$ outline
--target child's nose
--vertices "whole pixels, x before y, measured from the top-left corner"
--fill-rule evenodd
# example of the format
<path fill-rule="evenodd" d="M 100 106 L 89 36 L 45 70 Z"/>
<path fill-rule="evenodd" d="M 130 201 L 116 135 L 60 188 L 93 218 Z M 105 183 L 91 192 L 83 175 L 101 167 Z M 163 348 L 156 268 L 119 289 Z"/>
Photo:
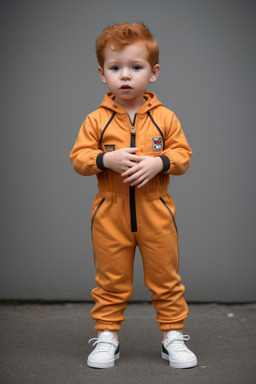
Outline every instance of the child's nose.
<path fill-rule="evenodd" d="M 126 80 L 131 78 L 131 75 L 128 69 L 124 69 L 121 74 L 121 78 L 122 80 Z"/>

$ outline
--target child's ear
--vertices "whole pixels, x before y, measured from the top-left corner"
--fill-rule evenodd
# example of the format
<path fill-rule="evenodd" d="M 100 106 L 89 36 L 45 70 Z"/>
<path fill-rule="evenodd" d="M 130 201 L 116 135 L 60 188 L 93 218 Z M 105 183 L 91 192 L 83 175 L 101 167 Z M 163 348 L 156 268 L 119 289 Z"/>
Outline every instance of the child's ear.
<path fill-rule="evenodd" d="M 100 74 L 101 79 L 104 84 L 106 84 L 106 79 L 105 81 L 104 73 L 102 67 L 100 67 L 99 65 L 98 70 Z"/>
<path fill-rule="evenodd" d="M 153 67 L 151 75 L 150 80 L 151 83 L 155 82 L 157 79 L 159 74 L 160 66 L 161 65 L 157 64 Z"/>

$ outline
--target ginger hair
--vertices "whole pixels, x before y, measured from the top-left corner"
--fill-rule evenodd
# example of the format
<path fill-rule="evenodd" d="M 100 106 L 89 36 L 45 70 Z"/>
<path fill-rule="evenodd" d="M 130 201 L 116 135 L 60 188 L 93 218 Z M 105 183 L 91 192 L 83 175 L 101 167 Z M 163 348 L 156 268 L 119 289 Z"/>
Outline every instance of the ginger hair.
<path fill-rule="evenodd" d="M 97 38 L 96 43 L 96 53 L 99 64 L 103 69 L 104 63 L 104 51 L 106 47 L 114 51 L 118 51 L 128 45 L 132 44 L 136 42 L 143 42 L 147 49 L 148 53 L 148 57 L 147 59 L 152 69 L 155 65 L 159 63 L 159 49 L 158 44 L 152 35 L 149 29 L 142 23 L 127 23 L 123 23 L 110 25 L 104 29 L 102 34 Z"/>

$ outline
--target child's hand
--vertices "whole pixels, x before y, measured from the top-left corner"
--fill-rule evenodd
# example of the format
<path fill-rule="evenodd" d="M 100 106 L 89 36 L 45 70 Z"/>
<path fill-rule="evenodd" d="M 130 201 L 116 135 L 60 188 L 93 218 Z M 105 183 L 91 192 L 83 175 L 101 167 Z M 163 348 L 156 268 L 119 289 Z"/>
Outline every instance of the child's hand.
<path fill-rule="evenodd" d="M 135 148 L 131 147 L 133 148 L 124 148 L 110 152 L 108 152 L 104 155 L 103 160 L 103 165 L 107 168 L 111 169 L 116 172 L 121 173 L 122 173 L 133 167 L 140 161 L 141 157 L 133 154 L 139 149 Z"/>
<path fill-rule="evenodd" d="M 121 174 L 122 177 L 128 177 L 124 181 L 124 183 L 130 183 L 130 186 L 134 186 L 137 185 L 139 189 L 143 186 L 160 172 L 162 171 L 163 167 L 163 163 L 160 157 L 142 156 L 135 156 L 139 157 L 138 164 L 129 169 Z"/>

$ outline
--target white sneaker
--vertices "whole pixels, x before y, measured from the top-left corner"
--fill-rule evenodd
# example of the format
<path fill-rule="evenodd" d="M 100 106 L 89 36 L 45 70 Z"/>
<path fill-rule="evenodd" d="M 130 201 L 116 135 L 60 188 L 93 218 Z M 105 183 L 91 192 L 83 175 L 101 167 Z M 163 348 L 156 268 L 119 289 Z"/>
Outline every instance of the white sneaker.
<path fill-rule="evenodd" d="M 119 343 L 114 337 L 112 333 L 108 331 L 105 331 L 100 334 L 99 338 L 93 338 L 89 340 L 89 343 L 94 340 L 93 346 L 97 345 L 94 350 L 89 354 L 87 361 L 87 366 L 95 368 L 109 368 L 114 366 L 115 362 L 120 356 L 119 347 Z"/>
<path fill-rule="evenodd" d="M 184 340 L 190 340 L 190 335 L 184 335 L 176 331 L 171 331 L 167 333 L 167 339 L 162 342 L 162 349 L 161 354 L 162 358 L 169 361 L 170 367 L 179 368 L 190 368 L 196 366 L 198 363 L 197 359 L 194 353 L 188 349 L 184 343 Z"/>

